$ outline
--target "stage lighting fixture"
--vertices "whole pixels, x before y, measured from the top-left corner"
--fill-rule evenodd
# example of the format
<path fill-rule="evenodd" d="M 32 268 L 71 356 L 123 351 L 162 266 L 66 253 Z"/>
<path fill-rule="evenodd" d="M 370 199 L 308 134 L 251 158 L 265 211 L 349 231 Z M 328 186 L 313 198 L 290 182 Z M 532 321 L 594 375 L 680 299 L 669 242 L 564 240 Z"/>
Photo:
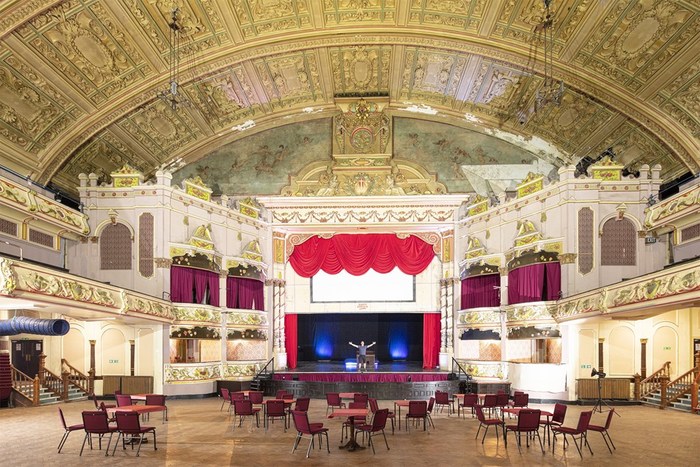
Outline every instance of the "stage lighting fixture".
<path fill-rule="evenodd" d="M 597 369 L 593 368 L 591 372 L 591 377 L 595 377 L 596 376 L 599 378 L 604 378 L 606 377 L 606 373 L 598 371 Z"/>

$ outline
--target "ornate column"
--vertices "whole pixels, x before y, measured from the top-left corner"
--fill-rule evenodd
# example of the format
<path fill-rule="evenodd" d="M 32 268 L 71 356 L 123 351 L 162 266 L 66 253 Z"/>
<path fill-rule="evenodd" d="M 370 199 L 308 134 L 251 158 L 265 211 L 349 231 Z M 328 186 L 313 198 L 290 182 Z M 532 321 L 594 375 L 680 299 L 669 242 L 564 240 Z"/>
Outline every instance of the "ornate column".
<path fill-rule="evenodd" d="M 129 340 L 130 348 L 130 375 L 133 376 L 135 375 L 135 360 L 136 356 L 135 351 L 135 340 Z"/>
<path fill-rule="evenodd" d="M 640 339 L 641 365 L 640 364 L 641 379 L 646 379 L 647 375 L 647 345 L 648 339 Z"/>
<path fill-rule="evenodd" d="M 441 347 L 439 357 L 439 363 L 440 369 L 444 371 L 451 369 L 452 357 L 454 353 L 453 345 L 454 335 L 455 295 L 454 291 L 455 283 L 459 283 L 459 280 L 454 277 L 455 264 L 453 260 L 454 256 L 454 230 L 449 230 L 440 233 L 439 245 L 433 244 L 434 251 L 441 253 L 442 265 L 440 285 L 441 340 Z"/>
<path fill-rule="evenodd" d="M 89 340 L 90 350 L 90 365 L 88 373 L 89 379 L 89 393 L 94 395 L 94 384 L 96 372 L 95 368 L 96 356 L 95 345 L 96 347 L 96 340 Z"/>
<path fill-rule="evenodd" d="M 273 337 L 273 342 L 275 358 L 275 365 L 276 369 L 287 369 L 287 357 L 285 343 L 285 322 L 286 288 L 286 281 L 279 279 L 273 279 L 267 282 L 272 286 Z"/>
<path fill-rule="evenodd" d="M 599 338 L 598 341 L 598 371 L 602 373 L 604 370 L 604 338 Z"/>

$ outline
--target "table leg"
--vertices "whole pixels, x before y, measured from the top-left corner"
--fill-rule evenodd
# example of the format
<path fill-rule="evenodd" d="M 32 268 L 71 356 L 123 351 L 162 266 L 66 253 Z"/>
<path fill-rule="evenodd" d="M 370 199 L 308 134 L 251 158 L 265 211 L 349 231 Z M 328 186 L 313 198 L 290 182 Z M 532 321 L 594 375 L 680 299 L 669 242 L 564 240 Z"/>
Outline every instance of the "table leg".
<path fill-rule="evenodd" d="M 348 421 L 350 424 L 350 438 L 348 442 L 344 445 L 339 446 L 340 449 L 345 449 L 348 451 L 354 451 L 360 449 L 364 449 L 364 447 L 358 444 L 355 439 L 354 417 L 348 417 Z"/>

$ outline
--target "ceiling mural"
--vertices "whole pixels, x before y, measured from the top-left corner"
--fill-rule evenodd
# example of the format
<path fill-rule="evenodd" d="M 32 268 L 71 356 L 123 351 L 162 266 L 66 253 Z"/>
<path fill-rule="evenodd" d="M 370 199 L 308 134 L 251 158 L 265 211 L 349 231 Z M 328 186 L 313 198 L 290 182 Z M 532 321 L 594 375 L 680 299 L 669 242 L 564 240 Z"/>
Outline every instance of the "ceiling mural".
<path fill-rule="evenodd" d="M 243 195 L 277 195 L 289 181 L 289 174 L 295 174 L 308 164 L 317 161 L 330 161 L 331 149 L 331 119 L 321 119 L 313 121 L 282 126 L 246 137 L 223 147 L 174 173 L 172 182 L 178 184 L 189 177 L 198 176 L 212 189 L 214 195 L 223 194 L 232 196 Z"/>
<path fill-rule="evenodd" d="M 220 169 L 241 162 L 252 179 L 245 182 L 252 193 L 278 193 L 317 155 L 320 166 L 329 163 L 333 136 L 328 120 L 339 111 L 339 98 L 382 97 L 387 114 L 395 117 L 392 154 L 397 158 L 423 167 L 432 189 L 453 192 L 507 190 L 526 165 L 543 172 L 612 150 L 615 158 L 633 172 L 643 165 L 661 164 L 665 182 L 700 168 L 700 2 L 649 0 L 552 0 L 552 78 L 565 84 L 559 103 L 539 107 L 537 97 L 545 82 L 541 30 L 544 18 L 544 0 L 11 0 L 0 2 L 0 165 L 75 197 L 78 173 L 89 170 L 103 177 L 128 162 L 147 176 L 177 160 L 187 163 L 182 173 Z M 170 22 L 174 5 L 182 28 L 178 89 L 185 104 L 174 110 L 156 96 L 170 87 Z M 253 143 L 239 129 L 254 125 L 272 139 Z M 250 152 L 239 152 L 231 162 L 208 162 L 231 152 L 242 138 Z M 231 194 L 244 192 L 222 180 L 211 180 Z M 435 160 L 421 160 L 421 152 L 430 149 Z M 408 112 L 428 113 L 434 124 Z M 285 150 L 300 156 L 293 164 Z M 377 182 L 376 190 L 393 188 Z"/>
<path fill-rule="evenodd" d="M 394 118 L 394 140 L 393 145 L 395 158 L 414 162 L 422 166 L 429 172 L 439 174 L 438 181 L 444 184 L 450 193 L 468 193 L 475 192 L 487 196 L 491 191 L 498 193 L 513 187 L 530 172 L 539 173 L 555 177 L 557 167 L 537 157 L 533 153 L 495 137 L 441 123 L 408 118 Z"/>

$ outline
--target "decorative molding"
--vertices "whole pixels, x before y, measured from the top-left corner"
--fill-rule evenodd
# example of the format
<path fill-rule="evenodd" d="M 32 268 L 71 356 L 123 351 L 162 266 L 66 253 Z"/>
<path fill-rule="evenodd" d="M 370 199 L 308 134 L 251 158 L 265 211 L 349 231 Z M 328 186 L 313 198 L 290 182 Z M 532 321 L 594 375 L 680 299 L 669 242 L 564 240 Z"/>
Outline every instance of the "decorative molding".
<path fill-rule="evenodd" d="M 521 198 L 541 190 L 544 188 L 544 174 L 537 174 L 530 172 L 522 182 L 516 186 L 517 192 L 517 198 Z"/>
<path fill-rule="evenodd" d="M 463 310 L 458 313 L 458 327 L 483 328 L 496 328 L 500 329 L 501 322 L 503 313 L 497 308 L 485 308 L 478 311 L 465 311 Z"/>
<path fill-rule="evenodd" d="M 227 309 L 226 314 L 227 318 L 226 322 L 227 326 L 267 326 L 268 322 L 268 318 L 266 313 Z"/>
<path fill-rule="evenodd" d="M 254 377 L 262 368 L 264 362 L 236 363 L 226 362 L 228 363 L 223 364 L 223 377 L 226 379 L 248 379 Z"/>
<path fill-rule="evenodd" d="M 558 255 L 559 259 L 560 264 L 575 264 L 577 256 L 577 254 L 575 253 L 563 253 Z"/>
<path fill-rule="evenodd" d="M 188 305 L 179 304 L 173 307 L 174 317 L 177 324 L 190 323 L 220 324 L 222 315 L 220 310 L 215 308 L 196 304 Z"/>
<path fill-rule="evenodd" d="M 12 295 L 15 290 L 17 286 L 17 280 L 16 275 L 12 267 L 14 263 L 13 261 L 3 257 L 0 260 L 0 295 Z"/>
<path fill-rule="evenodd" d="M 180 364 L 164 364 L 164 379 L 166 383 L 180 383 L 206 381 L 220 379 L 222 374 L 221 369 L 221 363 L 215 363 Z"/>
<path fill-rule="evenodd" d="M 685 216 L 693 214 L 700 208 L 700 183 L 691 188 L 658 203 L 650 207 L 646 210 L 645 226 L 648 229 L 654 229 L 662 227 Z"/>
<path fill-rule="evenodd" d="M 537 304 L 534 303 L 511 305 L 504 307 L 507 324 L 511 325 L 516 324 L 528 324 L 555 323 L 553 316 L 556 312 L 557 306 L 555 302 L 544 302 Z"/>

